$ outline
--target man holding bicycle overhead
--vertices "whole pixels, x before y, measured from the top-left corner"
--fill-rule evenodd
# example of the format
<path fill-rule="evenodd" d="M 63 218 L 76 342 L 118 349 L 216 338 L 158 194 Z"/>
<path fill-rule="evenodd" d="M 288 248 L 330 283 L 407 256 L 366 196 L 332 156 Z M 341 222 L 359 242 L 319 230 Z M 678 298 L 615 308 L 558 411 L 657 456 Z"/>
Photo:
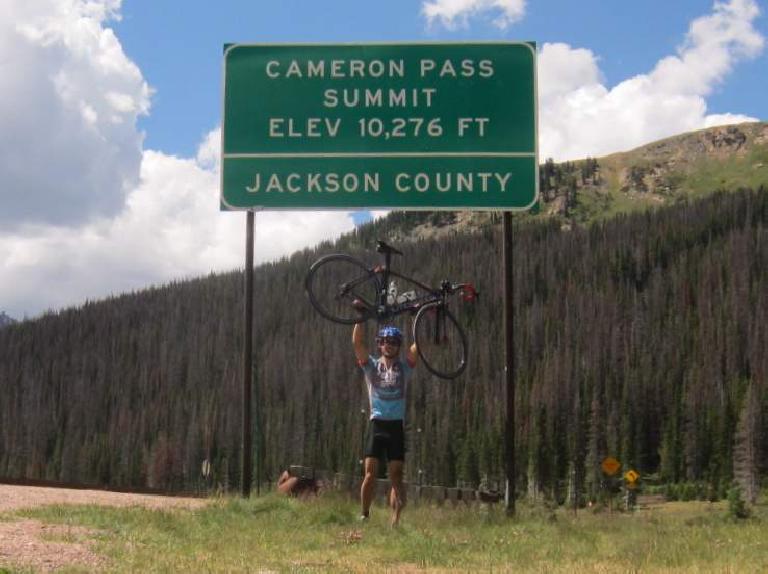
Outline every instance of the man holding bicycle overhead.
<path fill-rule="evenodd" d="M 368 518 L 374 493 L 378 461 L 386 457 L 388 474 L 392 485 L 389 500 L 392 511 L 391 526 L 397 526 L 405 500 L 402 482 L 405 451 L 404 420 L 405 416 L 407 384 L 418 357 L 416 343 L 412 344 L 407 352 L 405 362 L 399 358 L 404 335 L 394 326 L 383 327 L 379 332 L 376 341 L 379 352 L 378 356 L 369 355 L 362 325 L 358 323 L 354 326 L 352 339 L 357 362 L 363 371 L 369 396 L 370 416 L 364 460 L 365 475 L 361 488 L 362 521 Z"/>

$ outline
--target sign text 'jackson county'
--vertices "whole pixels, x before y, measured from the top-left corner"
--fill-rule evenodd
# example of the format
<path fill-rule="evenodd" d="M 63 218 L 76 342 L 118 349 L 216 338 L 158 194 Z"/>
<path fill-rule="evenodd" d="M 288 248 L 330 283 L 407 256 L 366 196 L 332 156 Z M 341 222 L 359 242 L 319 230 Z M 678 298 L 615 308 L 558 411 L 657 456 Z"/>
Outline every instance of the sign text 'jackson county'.
<path fill-rule="evenodd" d="M 538 196 L 536 81 L 536 52 L 533 43 L 442 44 L 256 45 L 235 44 L 225 47 L 221 201 L 222 209 L 528 209 Z"/>

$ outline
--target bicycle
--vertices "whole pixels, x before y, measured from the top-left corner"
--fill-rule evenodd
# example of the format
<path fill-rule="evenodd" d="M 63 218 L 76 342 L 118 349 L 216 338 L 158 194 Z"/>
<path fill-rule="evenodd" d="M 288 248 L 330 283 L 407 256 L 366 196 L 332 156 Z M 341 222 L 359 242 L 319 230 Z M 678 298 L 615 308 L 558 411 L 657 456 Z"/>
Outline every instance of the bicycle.
<path fill-rule="evenodd" d="M 465 369 L 467 358 L 467 341 L 465 333 L 448 307 L 450 297 L 460 292 L 465 302 L 474 302 L 479 294 L 471 283 L 452 283 L 446 280 L 442 281 L 439 288 L 433 288 L 391 269 L 391 257 L 403 253 L 381 241 L 377 241 L 377 252 L 383 254 L 383 264 L 371 267 L 349 254 L 333 254 L 322 257 L 312 264 L 305 281 L 305 287 L 311 304 L 325 318 L 341 324 L 353 324 L 375 319 L 380 324 L 404 313 L 416 314 L 412 324 L 413 336 L 420 357 L 426 368 L 436 376 L 447 379 L 457 378 Z M 397 290 L 397 281 L 410 287 L 408 291 Z"/>

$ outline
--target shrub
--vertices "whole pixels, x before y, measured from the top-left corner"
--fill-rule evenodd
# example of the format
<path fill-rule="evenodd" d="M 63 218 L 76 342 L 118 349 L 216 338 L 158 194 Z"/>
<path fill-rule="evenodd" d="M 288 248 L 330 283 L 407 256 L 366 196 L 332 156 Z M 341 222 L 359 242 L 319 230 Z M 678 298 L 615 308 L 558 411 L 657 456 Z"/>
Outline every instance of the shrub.
<path fill-rule="evenodd" d="M 690 501 L 698 499 L 697 492 L 697 488 L 695 483 L 684 483 L 682 486 L 681 500 L 686 501 Z"/>
<path fill-rule="evenodd" d="M 677 501 L 679 498 L 679 490 L 677 484 L 669 484 L 665 485 L 665 489 L 664 492 L 665 496 L 668 501 Z"/>
<path fill-rule="evenodd" d="M 744 499 L 741 487 L 738 484 L 734 483 L 729 490 L 727 495 L 728 503 L 728 517 L 739 520 L 748 518 L 750 514 L 749 510 Z"/>

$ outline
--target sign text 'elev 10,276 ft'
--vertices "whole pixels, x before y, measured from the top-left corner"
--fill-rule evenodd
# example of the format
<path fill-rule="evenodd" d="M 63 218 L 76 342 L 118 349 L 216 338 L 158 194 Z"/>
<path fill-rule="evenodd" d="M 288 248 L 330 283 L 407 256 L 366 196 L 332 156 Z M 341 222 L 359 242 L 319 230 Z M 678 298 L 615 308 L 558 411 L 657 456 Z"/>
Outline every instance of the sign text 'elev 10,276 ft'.
<path fill-rule="evenodd" d="M 449 44 L 261 45 L 234 44 L 225 48 L 224 111 L 222 134 L 222 209 L 344 209 L 367 208 L 440 209 L 526 209 L 536 201 L 538 184 L 535 49 L 532 43 Z"/>

